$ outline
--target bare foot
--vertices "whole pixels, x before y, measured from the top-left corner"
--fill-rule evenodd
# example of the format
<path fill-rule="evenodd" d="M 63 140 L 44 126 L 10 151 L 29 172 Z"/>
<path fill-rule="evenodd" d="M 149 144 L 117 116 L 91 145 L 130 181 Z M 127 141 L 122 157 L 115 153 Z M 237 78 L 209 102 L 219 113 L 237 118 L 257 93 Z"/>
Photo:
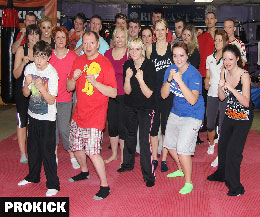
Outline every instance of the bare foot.
<path fill-rule="evenodd" d="M 117 157 L 111 156 L 111 157 L 103 161 L 106 163 L 109 163 L 114 160 L 117 160 Z"/>

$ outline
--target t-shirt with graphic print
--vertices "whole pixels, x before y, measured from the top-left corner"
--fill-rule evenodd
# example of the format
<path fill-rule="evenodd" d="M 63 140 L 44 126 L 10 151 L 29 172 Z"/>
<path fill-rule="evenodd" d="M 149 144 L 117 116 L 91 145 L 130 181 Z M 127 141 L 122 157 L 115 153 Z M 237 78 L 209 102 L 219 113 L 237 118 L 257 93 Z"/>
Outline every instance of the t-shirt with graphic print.
<path fill-rule="evenodd" d="M 56 119 L 56 115 L 57 111 L 56 106 L 56 101 L 55 99 L 55 103 L 51 105 L 47 103 L 47 102 L 44 98 L 40 92 L 35 86 L 32 82 L 28 87 L 31 91 L 31 97 L 30 95 L 28 114 L 33 118 L 40 120 L 44 120 L 55 121 Z M 54 67 L 50 64 L 43 70 L 38 70 L 35 64 L 36 63 L 31 63 L 26 67 L 25 72 L 25 76 L 30 75 L 31 75 L 33 80 L 38 79 L 36 78 L 41 78 L 44 86 L 47 90 L 49 94 L 53 96 L 57 96 L 58 90 L 58 75 Z"/>
<path fill-rule="evenodd" d="M 88 128 L 95 128 L 100 130 L 104 130 L 106 120 L 108 103 L 109 97 L 105 96 L 89 83 L 86 78 L 86 74 L 94 74 L 97 82 L 99 82 L 105 85 L 113 88 L 117 88 L 117 86 L 114 69 L 111 63 L 107 58 L 100 54 L 96 58 L 92 60 L 88 60 L 85 54 L 81 56 L 78 56 L 75 60 L 70 74 L 68 78 L 71 79 L 73 76 L 75 70 L 79 69 L 83 72 L 81 76 L 77 79 L 76 84 L 76 90 L 77 102 L 75 110 L 72 119 L 76 122 L 79 127 L 87 129 Z"/>
<path fill-rule="evenodd" d="M 184 97 L 182 92 L 178 84 L 173 80 L 172 81 L 170 87 L 170 92 L 171 92 L 175 95 L 173 105 L 171 112 L 179 116 L 180 117 L 191 117 L 196 119 L 203 120 L 205 109 L 203 96 L 202 98 L 202 77 L 199 72 L 195 67 L 190 64 L 189 65 L 187 69 L 182 75 L 182 79 L 185 85 L 191 90 L 195 90 L 199 91 L 199 97 L 195 105 L 190 105 Z M 164 78 L 164 83 L 167 82 L 170 72 L 171 69 L 176 69 L 176 71 L 178 70 L 177 66 L 173 64 L 166 70 Z"/>

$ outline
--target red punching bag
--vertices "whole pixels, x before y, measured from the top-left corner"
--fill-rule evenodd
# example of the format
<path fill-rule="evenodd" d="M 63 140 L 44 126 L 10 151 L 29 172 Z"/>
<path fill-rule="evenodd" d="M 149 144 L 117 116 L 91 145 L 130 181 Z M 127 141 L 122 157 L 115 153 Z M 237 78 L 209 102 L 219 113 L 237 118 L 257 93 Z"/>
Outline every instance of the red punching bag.
<path fill-rule="evenodd" d="M 14 43 L 17 35 L 19 31 L 19 24 L 18 11 L 13 8 L 13 2 L 12 0 L 8 0 L 8 4 L 6 9 L 3 9 L 2 14 L 1 37 L 1 96 L 4 103 L 13 103 L 15 102 L 14 95 L 14 86 L 15 80 L 13 76 L 14 55 L 12 54 L 11 49 L 12 44 Z"/>

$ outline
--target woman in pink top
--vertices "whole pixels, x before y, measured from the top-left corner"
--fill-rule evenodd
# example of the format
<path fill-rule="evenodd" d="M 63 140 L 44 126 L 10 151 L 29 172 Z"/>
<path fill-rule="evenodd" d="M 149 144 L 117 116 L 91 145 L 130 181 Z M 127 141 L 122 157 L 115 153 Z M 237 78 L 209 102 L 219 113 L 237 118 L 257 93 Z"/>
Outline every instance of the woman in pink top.
<path fill-rule="evenodd" d="M 59 78 L 58 85 L 58 96 L 56 97 L 57 107 L 56 130 L 56 142 L 57 148 L 59 143 L 59 135 L 61 138 L 64 149 L 68 151 L 70 155 L 71 162 L 74 169 L 79 169 L 80 167 L 73 153 L 69 148 L 69 139 L 70 123 L 72 107 L 72 92 L 67 92 L 66 85 L 67 77 L 71 70 L 74 61 L 77 56 L 75 53 L 67 48 L 69 40 L 68 32 L 66 28 L 62 26 L 53 28 L 53 35 L 55 42 L 56 48 L 52 52 L 50 63 L 56 70 L 58 74 Z M 56 154 L 57 157 L 57 151 Z"/>
<path fill-rule="evenodd" d="M 115 99 L 110 97 L 109 101 L 107 119 L 108 117 L 108 124 L 109 134 L 112 151 L 112 156 L 105 160 L 105 163 L 108 163 L 112 161 L 117 159 L 117 153 L 118 143 L 120 143 L 121 155 L 121 159 L 120 166 L 123 161 L 123 154 L 124 142 L 126 134 L 125 126 L 124 121 L 124 100 L 123 79 L 123 65 L 127 59 L 127 43 L 128 33 L 126 29 L 122 27 L 116 27 L 113 33 L 112 40 L 113 38 L 112 44 L 113 42 L 113 48 L 109 49 L 104 55 L 110 60 L 114 68 L 117 82 L 117 96 Z"/>

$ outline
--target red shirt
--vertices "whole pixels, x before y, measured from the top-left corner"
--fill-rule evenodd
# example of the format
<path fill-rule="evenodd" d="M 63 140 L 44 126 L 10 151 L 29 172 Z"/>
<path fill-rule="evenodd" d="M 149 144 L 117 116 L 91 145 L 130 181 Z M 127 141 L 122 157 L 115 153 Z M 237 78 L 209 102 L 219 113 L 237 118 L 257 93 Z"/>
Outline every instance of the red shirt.
<path fill-rule="evenodd" d="M 22 41 L 20 45 L 21 46 L 25 44 L 26 42 L 26 37 L 24 36 Z M 23 32 L 19 32 L 16 38 L 16 41 L 21 37 L 22 33 Z"/>
<path fill-rule="evenodd" d="M 206 77 L 206 61 L 207 57 L 213 53 L 214 47 L 214 42 L 213 38 L 212 38 L 210 33 L 206 32 L 205 32 L 199 36 L 198 39 L 199 46 L 200 58 L 199 72 L 201 73 L 202 77 Z"/>
<path fill-rule="evenodd" d="M 172 34 L 170 30 L 168 28 L 168 31 L 166 41 L 169 43 L 171 43 L 172 38 Z M 154 32 L 154 25 L 152 28 L 153 38 L 153 42 L 156 42 L 157 41 L 156 36 Z"/>
<path fill-rule="evenodd" d="M 76 45 L 80 38 L 81 37 L 77 35 L 75 31 L 70 37 L 69 40 L 69 48 L 70 50 L 74 50 L 76 47 Z"/>
<path fill-rule="evenodd" d="M 52 50 L 52 54 L 51 58 L 49 62 L 56 70 L 58 74 L 59 78 L 58 83 L 58 96 L 56 97 L 56 101 L 59 102 L 67 102 L 72 101 L 72 92 L 68 92 L 66 88 L 67 77 L 71 71 L 71 70 L 73 63 L 77 56 L 73 51 L 68 50 L 68 53 L 62 58 L 61 59 L 56 56 L 54 52 L 54 50 Z"/>
<path fill-rule="evenodd" d="M 113 88 L 117 88 L 115 74 L 114 69 L 111 63 L 107 58 L 100 54 L 93 60 L 88 60 L 85 54 L 80 56 L 75 59 L 69 78 L 70 79 L 72 78 L 75 70 L 80 69 L 83 73 L 76 82 L 76 90 L 77 102 L 75 110 L 72 119 L 76 122 L 79 127 L 84 128 L 95 128 L 100 130 L 104 129 L 106 120 L 108 103 L 109 97 L 105 96 L 95 88 L 93 93 L 89 95 L 82 90 L 85 89 L 86 80 L 85 76 L 87 75 L 86 71 L 87 71 L 95 64 L 96 67 L 101 69 L 101 70 L 96 79 L 99 82 L 105 85 L 110 86 Z"/>

